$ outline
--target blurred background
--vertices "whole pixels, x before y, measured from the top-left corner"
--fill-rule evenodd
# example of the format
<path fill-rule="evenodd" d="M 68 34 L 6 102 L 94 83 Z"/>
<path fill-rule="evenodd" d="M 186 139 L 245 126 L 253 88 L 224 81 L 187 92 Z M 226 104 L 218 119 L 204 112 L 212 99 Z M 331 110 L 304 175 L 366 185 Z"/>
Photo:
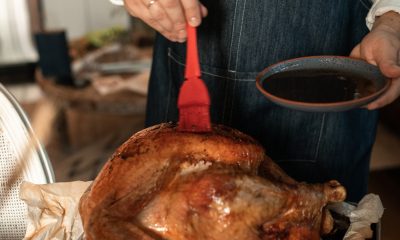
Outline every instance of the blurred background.
<path fill-rule="evenodd" d="M 117 147 L 131 135 L 144 127 L 146 96 L 155 32 L 139 21 L 130 17 L 122 7 L 114 6 L 106 0 L 0 0 L 0 82 L 16 97 L 31 119 L 44 101 L 49 101 L 55 104 L 56 117 L 49 122 L 47 116 L 39 116 L 39 123 L 52 128 L 44 143 L 53 166 L 57 182 L 77 180 L 93 180 L 103 164 Z M 374 146 L 371 165 L 370 192 L 380 195 L 385 208 L 385 212 L 382 223 L 382 239 L 398 239 L 398 222 L 400 215 L 400 193 L 398 186 L 400 177 L 400 100 L 381 110 L 377 140 Z"/>
<path fill-rule="evenodd" d="M 31 118 L 44 100 L 55 103 L 57 114 L 51 125 L 45 115 L 38 118 L 41 122 L 53 128 L 45 146 L 53 165 L 57 181 L 84 180 L 93 179 L 104 162 L 117 147 L 135 132 L 143 128 L 147 90 L 152 53 L 152 49 L 155 32 L 141 22 L 130 17 L 123 7 L 112 5 L 109 1 L 83 0 L 64 1 L 60 0 L 0 0 L 0 81 L 17 99 Z"/>

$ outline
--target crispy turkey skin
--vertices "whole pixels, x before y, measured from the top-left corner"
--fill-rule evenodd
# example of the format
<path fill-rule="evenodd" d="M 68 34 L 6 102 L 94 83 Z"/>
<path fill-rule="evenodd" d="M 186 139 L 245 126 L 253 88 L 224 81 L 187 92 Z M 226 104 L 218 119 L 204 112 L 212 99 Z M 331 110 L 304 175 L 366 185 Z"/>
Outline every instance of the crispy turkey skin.
<path fill-rule="evenodd" d="M 220 125 L 214 125 L 211 133 L 196 133 L 178 132 L 175 124 L 165 123 L 141 131 L 135 134 L 117 150 L 103 168 L 91 186 L 82 197 L 80 203 L 80 213 L 83 221 L 85 233 L 88 240 L 101 239 L 217 239 L 319 239 L 321 234 L 329 232 L 332 227 L 332 220 L 325 207 L 327 203 L 345 200 L 345 189 L 336 181 L 320 184 L 299 183 L 288 176 L 270 159 L 265 155 L 264 150 L 254 139 L 236 130 Z"/>

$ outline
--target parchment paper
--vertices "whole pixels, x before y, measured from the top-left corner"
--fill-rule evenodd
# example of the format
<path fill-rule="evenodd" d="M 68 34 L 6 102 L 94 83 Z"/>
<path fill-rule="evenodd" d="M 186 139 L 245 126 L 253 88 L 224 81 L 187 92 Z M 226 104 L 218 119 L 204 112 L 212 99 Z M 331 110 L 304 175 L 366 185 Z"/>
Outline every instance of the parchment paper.
<path fill-rule="evenodd" d="M 33 184 L 29 182 L 23 182 L 20 187 L 20 198 L 28 204 L 28 222 L 27 231 L 24 240 L 77 240 L 81 238 L 83 234 L 83 229 L 81 220 L 78 209 L 79 199 L 91 183 L 89 182 L 75 181 L 77 182 L 56 183 L 50 184 Z"/>

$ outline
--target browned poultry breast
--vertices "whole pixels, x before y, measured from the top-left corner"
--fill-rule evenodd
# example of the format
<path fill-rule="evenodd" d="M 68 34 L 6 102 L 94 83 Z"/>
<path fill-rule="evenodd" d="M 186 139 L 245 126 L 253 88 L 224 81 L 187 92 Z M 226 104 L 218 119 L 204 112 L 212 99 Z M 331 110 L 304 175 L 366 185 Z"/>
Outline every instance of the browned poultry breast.
<path fill-rule="evenodd" d="M 263 239 L 267 240 L 271 239 L 320 239 L 320 235 L 329 232 L 332 228 L 332 220 L 325 207 L 327 203 L 345 200 L 345 189 L 336 181 L 320 184 L 298 183 L 285 174 L 273 161 L 266 156 L 262 147 L 253 139 L 236 130 L 219 125 L 214 126 L 211 133 L 195 133 L 179 132 L 173 123 L 154 126 L 137 133 L 121 146 L 106 164 L 90 188 L 81 199 L 80 210 L 87 239 L 169 239 L 173 240 L 194 239 Z"/>

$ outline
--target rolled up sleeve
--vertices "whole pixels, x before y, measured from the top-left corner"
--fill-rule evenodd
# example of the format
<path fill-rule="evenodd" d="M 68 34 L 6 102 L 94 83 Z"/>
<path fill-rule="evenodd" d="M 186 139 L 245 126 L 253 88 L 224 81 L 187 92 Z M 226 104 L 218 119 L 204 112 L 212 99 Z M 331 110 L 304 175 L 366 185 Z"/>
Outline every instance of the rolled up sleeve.
<path fill-rule="evenodd" d="M 369 12 L 366 18 L 366 24 L 369 29 L 371 29 L 375 21 L 376 17 L 380 16 L 387 12 L 392 11 L 396 12 L 400 14 L 400 0 L 373 0 L 374 3 Z"/>

